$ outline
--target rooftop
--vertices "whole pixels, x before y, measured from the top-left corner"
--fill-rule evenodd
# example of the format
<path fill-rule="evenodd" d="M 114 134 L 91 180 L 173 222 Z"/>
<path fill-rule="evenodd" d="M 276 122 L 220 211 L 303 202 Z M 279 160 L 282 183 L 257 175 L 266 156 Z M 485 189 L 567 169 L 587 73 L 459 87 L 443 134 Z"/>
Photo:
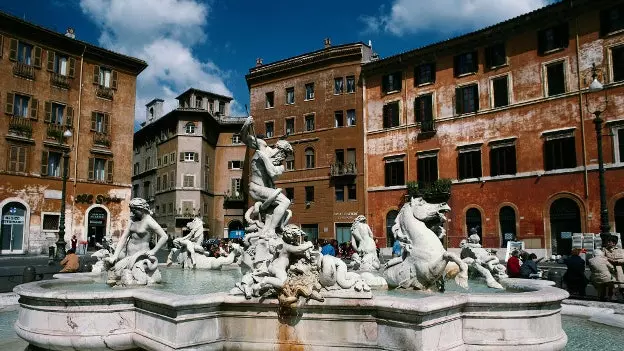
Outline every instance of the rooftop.
<path fill-rule="evenodd" d="M 191 87 L 187 90 L 179 95 L 176 99 L 179 99 L 184 96 L 195 92 L 205 95 L 207 95 L 216 97 L 230 101 L 234 99 L 232 97 L 219 94 Z"/>

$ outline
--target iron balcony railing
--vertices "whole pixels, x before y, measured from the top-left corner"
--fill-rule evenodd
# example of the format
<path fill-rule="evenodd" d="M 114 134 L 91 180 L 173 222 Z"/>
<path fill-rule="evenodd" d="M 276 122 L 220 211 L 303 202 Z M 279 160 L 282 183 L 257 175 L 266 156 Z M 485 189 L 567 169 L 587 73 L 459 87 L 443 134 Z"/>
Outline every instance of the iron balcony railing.
<path fill-rule="evenodd" d="M 111 100 L 113 99 L 113 89 L 106 87 L 102 86 L 98 86 L 96 90 L 96 95 L 99 97 Z"/>
<path fill-rule="evenodd" d="M 111 144 L 111 139 L 109 135 L 105 133 L 97 132 L 96 131 L 93 135 L 93 142 L 94 146 L 104 147 L 106 148 L 110 148 Z"/>
<path fill-rule="evenodd" d="M 30 79 L 34 79 L 35 78 L 34 71 L 34 67 L 30 65 L 25 63 L 18 62 L 13 65 L 13 73 L 18 76 Z"/>
<path fill-rule="evenodd" d="M 33 131 L 33 122 L 29 119 L 24 117 L 14 116 L 10 118 L 8 132 L 16 135 L 31 138 Z"/>
<path fill-rule="evenodd" d="M 57 73 L 52 72 L 50 77 L 50 81 L 51 85 L 66 89 L 68 89 L 70 85 L 68 77 L 64 75 Z"/>
<path fill-rule="evenodd" d="M 330 165 L 330 173 L 332 177 L 345 176 L 352 176 L 357 174 L 357 171 L 355 163 L 335 163 Z"/>
<path fill-rule="evenodd" d="M 48 139 L 52 139 L 62 143 L 63 140 L 63 134 L 65 130 L 65 128 L 62 124 L 48 123 L 47 128 L 46 135 Z"/>

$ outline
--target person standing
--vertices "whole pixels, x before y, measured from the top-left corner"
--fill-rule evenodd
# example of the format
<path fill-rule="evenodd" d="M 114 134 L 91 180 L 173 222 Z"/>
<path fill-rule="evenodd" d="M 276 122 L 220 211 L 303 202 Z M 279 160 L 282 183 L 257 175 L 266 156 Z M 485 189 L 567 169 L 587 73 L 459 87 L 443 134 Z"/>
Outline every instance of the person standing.
<path fill-rule="evenodd" d="M 77 247 L 77 243 L 78 241 L 76 235 L 73 235 L 71 239 L 71 249 L 75 252 Z"/>
<path fill-rule="evenodd" d="M 587 283 L 587 280 L 585 276 L 585 261 L 579 256 L 580 252 L 580 249 L 574 248 L 571 253 L 571 256 L 565 259 L 564 262 L 567 266 L 567 270 L 563 276 L 563 279 L 567 286 L 568 290 L 572 294 L 576 294 L 580 296 L 585 296 L 585 291 Z"/>
<path fill-rule="evenodd" d="M 514 250 L 511 255 L 507 262 L 507 273 L 510 278 L 520 278 L 520 271 L 521 265 L 520 267 L 519 252 L 516 250 Z"/>

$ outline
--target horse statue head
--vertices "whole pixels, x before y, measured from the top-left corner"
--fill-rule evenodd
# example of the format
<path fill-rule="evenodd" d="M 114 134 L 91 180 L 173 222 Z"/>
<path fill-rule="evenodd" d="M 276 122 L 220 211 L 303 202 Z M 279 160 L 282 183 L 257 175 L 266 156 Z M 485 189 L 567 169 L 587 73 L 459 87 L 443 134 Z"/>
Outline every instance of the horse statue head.
<path fill-rule="evenodd" d="M 413 215 L 415 218 L 422 222 L 430 224 L 443 224 L 446 220 L 445 214 L 450 212 L 450 208 L 447 203 L 429 203 L 421 197 L 412 197 L 409 204 Z"/>

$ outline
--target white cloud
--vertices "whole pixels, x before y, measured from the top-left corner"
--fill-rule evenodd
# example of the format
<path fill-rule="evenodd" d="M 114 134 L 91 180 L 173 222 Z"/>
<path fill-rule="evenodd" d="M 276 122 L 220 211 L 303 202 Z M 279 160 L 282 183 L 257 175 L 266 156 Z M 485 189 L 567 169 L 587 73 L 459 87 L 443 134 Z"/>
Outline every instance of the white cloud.
<path fill-rule="evenodd" d="M 429 31 L 448 34 L 472 30 L 488 26 L 496 23 L 531 11 L 548 4 L 553 0 L 437 0 L 433 1 L 425 0 L 394 0 L 388 12 L 381 6 L 378 16 L 364 16 L 360 18 L 365 26 L 364 31 L 369 32 L 385 31 L 398 36 L 423 31 Z"/>
<path fill-rule="evenodd" d="M 193 54 L 193 47 L 207 41 L 205 29 L 210 10 L 208 5 L 197 0 L 80 0 L 81 10 L 92 19 L 101 30 L 99 44 L 114 51 L 143 59 L 149 64 L 148 68 L 140 74 L 137 83 L 136 120 L 141 121 L 145 118 L 144 104 L 157 97 L 165 99 L 165 112 L 177 107 L 176 96 L 190 87 L 194 87 L 220 94 L 233 96 L 223 81 L 228 77 L 228 72 L 224 72 L 211 61 L 205 58 L 200 59 Z M 238 104 L 233 104 L 234 112 L 239 113 L 235 108 Z"/>

